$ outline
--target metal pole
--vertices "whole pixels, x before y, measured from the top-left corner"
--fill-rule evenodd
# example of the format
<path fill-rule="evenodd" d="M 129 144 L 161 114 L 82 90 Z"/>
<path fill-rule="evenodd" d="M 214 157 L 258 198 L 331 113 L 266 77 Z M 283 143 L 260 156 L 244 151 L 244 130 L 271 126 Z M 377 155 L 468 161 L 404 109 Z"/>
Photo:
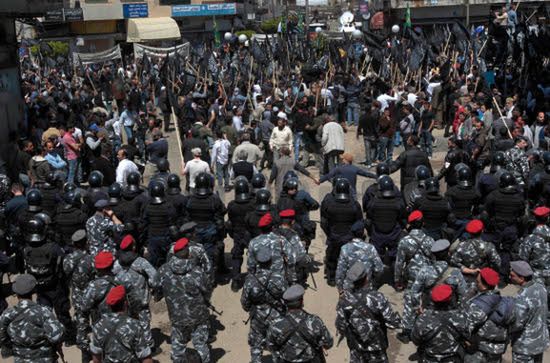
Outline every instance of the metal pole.
<path fill-rule="evenodd" d="M 466 12 L 466 25 L 467 29 L 469 27 L 470 15 L 470 2 L 469 0 L 465 0 Z"/>

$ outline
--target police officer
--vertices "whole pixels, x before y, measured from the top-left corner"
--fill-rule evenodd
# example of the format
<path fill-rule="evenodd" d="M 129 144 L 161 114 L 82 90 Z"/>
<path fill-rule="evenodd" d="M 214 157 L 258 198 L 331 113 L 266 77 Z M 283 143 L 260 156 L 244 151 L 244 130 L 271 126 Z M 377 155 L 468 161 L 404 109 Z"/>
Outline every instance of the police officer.
<path fill-rule="evenodd" d="M 97 212 L 86 221 L 86 230 L 89 242 L 88 246 L 90 254 L 94 256 L 101 251 L 109 251 L 113 254 L 116 250 L 116 246 L 114 238 L 117 234 L 123 232 L 124 226 L 122 223 L 110 208 L 109 205 L 108 200 L 102 199 L 95 203 L 94 207 Z"/>
<path fill-rule="evenodd" d="M 225 206 L 218 195 L 213 193 L 212 188 L 213 179 L 208 173 L 200 173 L 195 180 L 195 189 L 193 195 L 189 196 L 186 206 L 189 220 L 197 223 L 196 234 L 197 242 L 203 245 L 214 267 L 214 272 L 223 274 L 229 271 L 225 265 L 224 246 L 223 241 L 225 237 L 225 228 L 224 217 L 227 211 Z"/>
<path fill-rule="evenodd" d="M 469 155 L 455 144 L 455 146 L 450 147 L 445 159 L 443 167 L 440 171 L 437 177 L 440 181 L 443 177 L 448 187 L 454 187 L 457 183 L 457 173 L 462 167 L 470 165 L 470 159 Z M 449 139 L 450 143 L 453 143 L 452 139 Z"/>
<path fill-rule="evenodd" d="M 33 219 L 37 214 L 43 212 L 42 206 L 42 196 L 41 192 L 37 189 L 31 189 L 27 194 L 26 198 L 27 202 L 27 208 L 19 212 L 16 217 L 17 219 L 17 225 L 19 228 L 19 232 L 23 237 L 27 233 L 25 229 L 29 220 Z"/>
<path fill-rule="evenodd" d="M 126 288 L 127 294 L 128 306 L 131 316 L 136 317 L 141 324 L 145 335 L 145 339 L 150 348 L 154 350 L 154 342 L 152 337 L 150 324 L 151 320 L 151 312 L 149 308 L 150 294 L 150 290 L 159 288 L 159 281 L 158 274 L 154 267 L 145 259 L 139 256 L 137 252 L 137 244 L 133 236 L 128 234 L 122 238 L 117 256 L 117 261 L 114 263 L 113 272 L 115 276 L 115 281 Z"/>
<path fill-rule="evenodd" d="M 62 246 L 69 246 L 71 243 L 71 237 L 77 230 L 85 228 L 85 225 L 88 219 L 88 215 L 83 211 L 80 199 L 80 196 L 77 192 L 73 191 L 64 194 L 64 200 L 57 209 L 57 211 L 53 219 L 54 232 L 56 233 L 56 238 Z"/>
<path fill-rule="evenodd" d="M 526 187 L 526 183 L 528 182 L 530 168 L 528 156 L 526 155 L 525 150 L 528 145 L 528 139 L 522 136 L 519 136 L 514 139 L 514 147 L 505 152 L 506 165 L 506 169 L 512 174 L 516 181 L 516 183 L 523 192 Z"/>
<path fill-rule="evenodd" d="M 346 277 L 354 285 L 352 290 L 343 292 L 339 299 L 337 307 L 336 327 L 340 334 L 345 337 L 350 351 L 350 363 L 373 362 L 389 362 L 386 352 L 389 345 L 387 335 L 387 329 L 395 329 L 400 326 L 401 321 L 398 313 L 394 311 L 386 297 L 381 293 L 371 288 L 368 279 L 368 272 L 366 267 L 363 263 L 358 261 L 348 270 Z"/>
<path fill-rule="evenodd" d="M 175 210 L 176 214 L 176 224 L 178 225 L 182 224 L 186 217 L 186 207 L 187 197 L 183 195 L 181 188 L 181 181 L 178 175 L 174 174 L 170 174 L 167 178 L 166 200 L 171 203 Z"/>
<path fill-rule="evenodd" d="M 65 253 L 58 244 L 46 238 L 47 228 L 44 222 L 38 218 L 33 218 L 27 223 L 25 239 L 27 245 L 23 251 L 26 273 L 33 275 L 37 281 L 36 291 L 37 295 L 37 303 L 54 309 L 58 318 L 64 326 L 65 335 L 65 341 L 69 344 L 74 344 L 75 338 L 75 329 L 70 314 L 69 288 L 62 276 L 62 260 Z"/>
<path fill-rule="evenodd" d="M 174 246 L 174 256 L 167 261 L 159 270 L 160 281 L 165 298 L 172 327 L 171 337 L 172 349 L 172 361 L 177 362 L 187 361 L 186 355 L 187 345 L 191 340 L 201 358 L 201 362 L 210 363 L 210 349 L 208 345 L 209 330 L 208 325 L 209 314 L 208 309 L 209 303 L 208 275 L 202 270 L 197 268 L 190 256 L 188 239 L 182 237 Z"/>
<path fill-rule="evenodd" d="M 54 218 L 56 211 L 58 202 L 60 201 L 58 182 L 55 172 L 51 171 L 46 175 L 45 183 L 41 184 L 39 188 L 42 195 L 42 208 L 50 217 Z"/>
<path fill-rule="evenodd" d="M 389 176 L 390 172 L 389 164 L 383 162 L 376 165 L 376 174 L 377 178 L 376 178 L 375 182 L 368 186 L 366 190 L 363 195 L 362 202 L 363 212 L 364 210 L 366 214 L 367 207 L 372 199 L 379 191 L 378 182 L 382 176 Z M 397 197 L 401 198 L 403 197 L 398 187 L 394 185 L 394 192 Z"/>
<path fill-rule="evenodd" d="M 341 248 L 350 238 L 350 228 L 353 224 L 362 219 L 362 213 L 361 208 L 358 202 L 352 199 L 350 191 L 350 184 L 347 179 L 341 178 L 335 181 L 333 192 L 325 197 L 321 205 L 321 227 L 327 237 L 327 244 L 325 262 L 325 273 L 329 286 L 335 286 L 335 275 L 339 256 Z"/>
<path fill-rule="evenodd" d="M 248 343 L 250 347 L 251 357 L 251 363 L 257 363 L 261 362 L 262 353 L 265 347 L 265 341 L 268 328 L 273 321 L 284 315 L 284 304 L 282 300 L 283 294 L 288 287 L 287 282 L 284 275 L 271 270 L 271 250 L 264 247 L 259 250 L 256 257 L 258 263 L 258 267 L 254 273 L 248 274 L 245 281 L 241 297 L 241 304 L 244 310 L 250 314 L 250 330 L 248 336 Z"/>
<path fill-rule="evenodd" d="M 265 176 L 261 173 L 257 173 L 255 174 L 254 174 L 251 181 L 250 181 L 252 189 L 251 190 L 251 195 L 254 199 L 255 197 L 257 192 L 262 189 L 265 189 L 267 181 L 266 180 Z"/>
<path fill-rule="evenodd" d="M 389 266 L 395 258 L 397 243 L 401 235 L 405 222 L 406 217 L 405 212 L 405 206 L 402 198 L 398 197 L 395 193 L 395 187 L 392 179 L 385 174 L 378 179 L 378 192 L 371 200 L 365 209 L 366 217 L 366 225 L 371 239 L 371 243 L 375 246 L 378 253 Z"/>
<path fill-rule="evenodd" d="M 401 169 L 400 181 L 401 185 L 401 190 L 403 190 L 406 185 L 414 180 L 416 168 L 420 165 L 426 166 L 430 171 L 430 175 L 433 175 L 432 168 L 427 153 L 418 147 L 419 139 L 417 135 L 412 135 L 405 141 L 409 147 L 404 152 L 400 154 L 398 158 L 390 164 L 390 169 L 391 173 Z"/>
<path fill-rule="evenodd" d="M 273 232 L 273 219 L 270 213 L 266 213 L 259 221 L 258 224 L 261 234 L 250 241 L 248 249 L 247 262 L 247 268 L 249 273 L 254 273 L 257 268 L 257 263 L 256 256 L 260 249 L 265 248 L 269 249 L 272 254 L 271 270 L 278 273 L 282 274 L 289 283 L 296 282 L 296 273 L 295 266 L 296 264 L 294 252 L 289 242 L 283 237 Z"/>
<path fill-rule="evenodd" d="M 479 362 L 498 363 L 502 361 L 502 356 L 506 350 L 507 344 L 509 340 L 509 330 L 514 318 L 514 305 L 513 298 L 501 296 L 495 289 L 499 282 L 499 273 L 490 268 L 482 268 L 476 279 L 477 292 L 475 296 L 465 303 L 466 307 L 465 311 L 470 323 L 469 329 L 472 333 L 466 344 L 466 353 L 463 361 L 472 362 Z"/>
<path fill-rule="evenodd" d="M 76 343 L 82 354 L 82 362 L 89 362 L 91 358 L 87 341 L 87 329 L 88 323 L 85 316 L 82 311 L 82 307 L 84 304 L 84 297 L 85 290 L 89 283 L 93 280 L 95 275 L 93 258 L 87 252 L 87 238 L 85 229 L 81 229 L 74 232 L 71 239 L 74 250 L 63 259 L 63 270 L 66 278 L 71 289 L 71 299 L 75 314 L 76 332 Z"/>
<path fill-rule="evenodd" d="M 90 215 L 93 214 L 94 206 L 96 202 L 102 199 L 108 199 L 107 191 L 105 187 L 103 187 L 103 174 L 96 170 L 91 172 L 88 178 L 89 187 L 84 197 L 84 202 Z"/>
<path fill-rule="evenodd" d="M 350 281 L 346 279 L 347 271 L 357 262 L 361 262 L 365 266 L 367 273 L 367 277 L 373 288 L 377 288 L 379 284 L 377 280 L 381 277 L 384 269 L 384 265 L 375 247 L 370 243 L 365 240 L 365 225 L 364 221 L 358 221 L 352 225 L 350 231 L 354 237 L 342 247 L 338 261 L 335 277 L 337 287 L 339 291 L 346 289 L 351 289 L 352 285 Z"/>
<path fill-rule="evenodd" d="M 156 181 L 151 183 L 149 192 L 150 196 L 150 201 L 144 206 L 142 221 L 144 234 L 146 235 L 148 243 L 148 260 L 153 266 L 158 267 L 165 261 L 170 243 L 169 236 L 169 227 L 175 224 L 176 213 L 171 203 L 166 202 L 164 185 L 160 182 Z"/>
<path fill-rule="evenodd" d="M 156 164 L 158 170 L 152 175 L 149 183 L 149 187 L 153 182 L 160 182 L 164 184 L 165 188 L 167 188 L 167 184 L 168 178 L 171 174 L 170 173 L 170 167 L 169 162 L 166 158 L 162 158 L 157 162 L 157 166 Z"/>
<path fill-rule="evenodd" d="M 455 237 L 459 236 L 463 233 L 464 227 L 469 220 L 473 219 L 473 216 L 478 214 L 480 196 L 473 186 L 473 180 L 471 171 L 469 167 L 464 166 L 457 171 L 457 184 L 454 186 L 447 189 L 445 196 L 449 203 L 452 211 L 452 216 L 454 220 L 454 226 L 457 231 L 455 233 Z"/>
<path fill-rule="evenodd" d="M 271 193 L 266 189 L 259 189 L 255 195 L 255 206 L 253 211 L 248 212 L 245 218 L 246 227 L 250 234 L 252 238 L 256 237 L 260 234 L 260 230 L 258 227 L 258 222 L 266 213 L 270 213 L 272 217 L 278 216 L 278 212 L 276 206 L 271 203 Z M 277 221 L 274 222 L 277 224 Z"/>
<path fill-rule="evenodd" d="M 524 215 L 525 209 L 525 202 L 522 191 L 518 190 L 516 180 L 511 173 L 506 172 L 501 175 L 499 182 L 499 188 L 491 193 L 487 198 L 484 206 L 486 215 L 482 216 L 488 221 L 488 234 L 487 239 L 493 242 L 501 258 L 502 265 L 499 271 L 503 280 L 506 281 L 508 277 L 510 253 L 520 233 L 522 226 L 521 219 Z"/>
<path fill-rule="evenodd" d="M 464 352 L 461 343 L 463 337 L 468 335 L 467 326 L 467 320 L 464 314 L 457 310 L 452 308 L 453 290 L 451 286 L 446 284 L 441 284 L 435 286 L 431 291 L 431 298 L 433 305 L 422 312 L 415 322 L 411 334 L 412 341 L 417 347 L 417 353 L 421 362 L 425 363 L 446 362 L 451 362 L 456 363 L 463 362 L 463 356 Z"/>
<path fill-rule="evenodd" d="M 145 333 L 139 321 L 128 316 L 128 303 L 126 297 L 126 290 L 123 285 L 119 285 L 110 289 L 105 298 L 106 304 L 109 310 L 93 327 L 92 341 L 90 345 L 90 349 L 95 362 L 107 361 L 152 363 L 151 350 L 147 342 Z"/>
<path fill-rule="evenodd" d="M 534 272 L 528 263 L 524 261 L 512 261 L 510 264 L 511 269 L 510 276 L 510 280 L 513 284 L 518 285 L 520 289 L 515 299 L 515 305 L 514 312 L 516 317 L 511 328 L 512 340 L 512 357 L 514 362 L 529 362 L 542 363 L 544 352 L 550 344 L 548 328 L 546 321 L 548 310 L 547 296 L 543 285 L 537 280 L 533 278 Z"/>
<path fill-rule="evenodd" d="M 426 181 L 426 194 L 415 202 L 413 208 L 422 212 L 424 217 L 424 229 L 426 233 L 434 239 L 438 239 L 443 237 L 443 231 L 447 225 L 448 221 L 452 220 L 451 215 L 451 209 L 448 200 L 440 193 L 439 186 L 439 181 L 435 178 L 431 178 Z"/>
<path fill-rule="evenodd" d="M 296 212 L 292 209 L 287 209 L 279 212 L 280 223 L 278 227 L 274 229 L 274 233 L 284 237 L 290 245 L 293 252 L 293 259 L 296 265 L 296 274 L 297 282 L 303 286 L 306 286 L 308 274 L 312 261 L 306 250 L 306 244 L 300 237 L 297 231 L 294 229 L 296 216 Z"/>
<path fill-rule="evenodd" d="M 115 182 L 108 187 L 108 194 L 109 200 L 108 198 L 109 205 L 114 214 L 124 223 L 125 221 L 125 210 L 122 204 L 122 187 L 119 183 Z"/>
<path fill-rule="evenodd" d="M 277 319 L 269 326 L 267 336 L 267 344 L 268 348 L 272 353 L 275 361 L 280 362 L 303 362 L 320 363 L 325 362 L 324 352 L 332 347 L 333 343 L 333 339 L 330 333 L 321 319 L 315 315 L 307 313 L 303 308 L 303 296 L 305 292 L 301 285 L 293 285 L 284 292 L 283 296 L 287 309 L 287 314 Z"/>
<path fill-rule="evenodd" d="M 3 348 L 2 353 L 3 358 L 8 358 L 8 351 L 13 354 L 16 362 L 37 362 L 48 361 L 53 362 L 57 360 L 57 351 L 61 349 L 64 333 L 63 325 L 55 318 L 52 310 L 33 302 L 32 298 L 37 282 L 33 275 L 23 274 L 17 277 L 12 286 L 13 291 L 17 296 L 18 301 L 16 305 L 5 310 L 0 317 L 0 344 Z"/>
<path fill-rule="evenodd" d="M 462 273 L 469 284 L 470 290 L 474 285 L 476 276 L 480 269 L 486 267 L 490 267 L 498 271 L 501 265 L 500 257 L 496 250 L 495 246 L 490 242 L 484 241 L 481 237 L 484 227 L 483 222 L 479 220 L 471 220 L 466 226 L 465 230 L 470 235 L 470 239 L 459 242 L 451 258 L 451 265 L 460 268 Z"/>
<path fill-rule="evenodd" d="M 406 287 L 410 288 L 415 279 L 418 272 L 428 262 L 431 255 L 430 248 L 435 240 L 423 231 L 424 217 L 422 211 L 414 210 L 408 217 L 408 234 L 401 239 L 398 244 L 396 258 L 394 268 L 394 278 L 395 286 L 398 291 L 402 291 Z"/>
<path fill-rule="evenodd" d="M 231 287 L 232 291 L 236 292 L 242 287 L 243 281 L 241 274 L 241 269 L 243 262 L 244 249 L 248 248 L 248 244 L 251 238 L 250 232 L 248 231 L 245 219 L 248 213 L 253 212 L 255 207 L 250 194 L 250 187 L 248 181 L 242 177 L 235 180 L 235 196 L 233 201 L 229 202 L 227 208 L 228 220 L 226 223 L 226 228 L 228 233 L 233 240 L 233 247 L 231 251 L 232 261 L 232 278 Z"/>
<path fill-rule="evenodd" d="M 529 199 L 533 205 L 550 205 L 550 152 L 548 150 L 542 154 L 542 158 L 544 165 L 544 170 L 536 174 L 531 180 L 528 186 L 528 191 Z"/>
<path fill-rule="evenodd" d="M 478 181 L 476 187 L 481 197 L 480 203 L 484 203 L 487 196 L 493 191 L 498 189 L 499 185 L 499 181 L 502 174 L 506 171 L 505 167 L 506 160 L 503 152 L 496 152 L 493 156 L 491 166 L 488 173 L 481 175 Z"/>
<path fill-rule="evenodd" d="M 141 228 L 141 222 L 142 212 L 149 199 L 147 191 L 140 187 L 141 175 L 137 172 L 133 172 L 127 175 L 126 186 L 122 192 L 122 198 L 120 202 L 121 209 L 124 211 L 124 223 L 131 223 L 135 226 L 139 226 L 136 233 L 140 234 L 143 232 Z M 137 241 L 141 244 L 142 244 L 142 241 Z"/>
<path fill-rule="evenodd" d="M 407 184 L 403 190 L 403 196 L 407 207 L 411 212 L 415 203 L 426 194 L 426 181 L 431 177 L 431 173 L 428 167 L 424 165 L 418 165 L 415 170 L 415 180 Z"/>

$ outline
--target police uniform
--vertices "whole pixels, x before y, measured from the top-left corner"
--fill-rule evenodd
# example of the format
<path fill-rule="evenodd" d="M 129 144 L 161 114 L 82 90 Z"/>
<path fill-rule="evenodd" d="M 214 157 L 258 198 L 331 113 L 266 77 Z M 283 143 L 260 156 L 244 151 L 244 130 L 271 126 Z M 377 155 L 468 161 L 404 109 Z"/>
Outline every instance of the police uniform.
<path fill-rule="evenodd" d="M 95 203 L 95 207 L 98 212 L 88 219 L 86 223 L 86 230 L 88 238 L 88 249 L 91 255 L 93 256 L 97 255 L 100 251 L 108 251 L 115 254 L 116 248 L 116 244 L 114 240 L 114 234 L 122 232 L 124 226 L 120 224 L 116 224 L 108 217 L 103 215 L 101 209 L 108 207 L 108 202 L 105 198 Z"/>

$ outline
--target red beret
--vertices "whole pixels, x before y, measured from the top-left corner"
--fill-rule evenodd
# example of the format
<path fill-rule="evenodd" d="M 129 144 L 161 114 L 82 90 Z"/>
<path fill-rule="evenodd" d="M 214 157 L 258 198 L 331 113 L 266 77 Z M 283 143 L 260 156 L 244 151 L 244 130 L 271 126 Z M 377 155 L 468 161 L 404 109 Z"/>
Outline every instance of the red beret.
<path fill-rule="evenodd" d="M 114 257 L 113 257 L 112 253 L 105 251 L 101 251 L 96 255 L 95 260 L 95 267 L 98 269 L 105 269 L 111 267 L 114 261 Z"/>
<path fill-rule="evenodd" d="M 410 223 L 424 219 L 423 218 L 423 214 L 422 212 L 418 210 L 415 210 L 409 214 L 408 219 L 408 223 Z"/>
<path fill-rule="evenodd" d="M 296 214 L 294 209 L 285 209 L 280 212 L 279 215 L 282 218 L 294 218 Z"/>
<path fill-rule="evenodd" d="M 272 217 L 270 213 L 266 213 L 265 215 L 261 217 L 258 223 L 258 227 L 262 228 L 271 225 L 272 221 L 273 221 Z"/>
<path fill-rule="evenodd" d="M 125 250 L 132 245 L 135 241 L 132 235 L 128 234 L 122 238 L 120 245 L 120 249 L 123 250 Z"/>
<path fill-rule="evenodd" d="M 124 299 L 126 292 L 126 291 L 123 285 L 118 285 L 118 286 L 111 288 L 107 295 L 106 296 L 106 304 L 109 306 L 117 305 L 119 303 Z"/>
<path fill-rule="evenodd" d="M 541 206 L 534 209 L 533 214 L 537 217 L 548 217 L 550 214 L 550 208 L 549 208 L 545 206 Z"/>
<path fill-rule="evenodd" d="M 452 294 L 453 291 L 451 286 L 446 284 L 442 284 L 434 287 L 431 291 L 431 297 L 432 301 L 437 303 L 450 301 Z"/>
<path fill-rule="evenodd" d="M 499 275 L 496 271 L 491 268 L 486 267 L 480 270 L 479 273 L 482 279 L 487 285 L 492 286 L 497 286 L 499 282 Z"/>
<path fill-rule="evenodd" d="M 184 249 L 188 245 L 189 241 L 187 238 L 181 238 L 175 243 L 174 248 L 174 253 L 178 252 Z"/>
<path fill-rule="evenodd" d="M 467 233 L 471 234 L 476 235 L 482 232 L 484 228 L 484 225 L 482 221 L 477 219 L 471 221 L 467 224 L 465 229 Z"/>

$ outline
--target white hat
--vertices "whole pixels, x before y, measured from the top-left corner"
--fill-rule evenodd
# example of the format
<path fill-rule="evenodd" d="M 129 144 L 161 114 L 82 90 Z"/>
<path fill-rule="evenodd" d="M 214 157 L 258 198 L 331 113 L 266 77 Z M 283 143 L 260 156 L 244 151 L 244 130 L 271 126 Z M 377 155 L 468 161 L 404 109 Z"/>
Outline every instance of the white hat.
<path fill-rule="evenodd" d="M 193 148 L 191 151 L 194 156 L 201 156 L 202 152 L 200 148 Z"/>
<path fill-rule="evenodd" d="M 254 92 L 260 93 L 261 91 L 261 87 L 258 85 L 254 85 L 253 88 Z"/>
<path fill-rule="evenodd" d="M 287 115 L 283 112 L 278 112 L 277 116 L 280 120 L 281 119 L 287 120 Z"/>
<path fill-rule="evenodd" d="M 165 86 L 161 86 L 161 91 L 167 90 L 166 89 L 166 87 Z"/>

